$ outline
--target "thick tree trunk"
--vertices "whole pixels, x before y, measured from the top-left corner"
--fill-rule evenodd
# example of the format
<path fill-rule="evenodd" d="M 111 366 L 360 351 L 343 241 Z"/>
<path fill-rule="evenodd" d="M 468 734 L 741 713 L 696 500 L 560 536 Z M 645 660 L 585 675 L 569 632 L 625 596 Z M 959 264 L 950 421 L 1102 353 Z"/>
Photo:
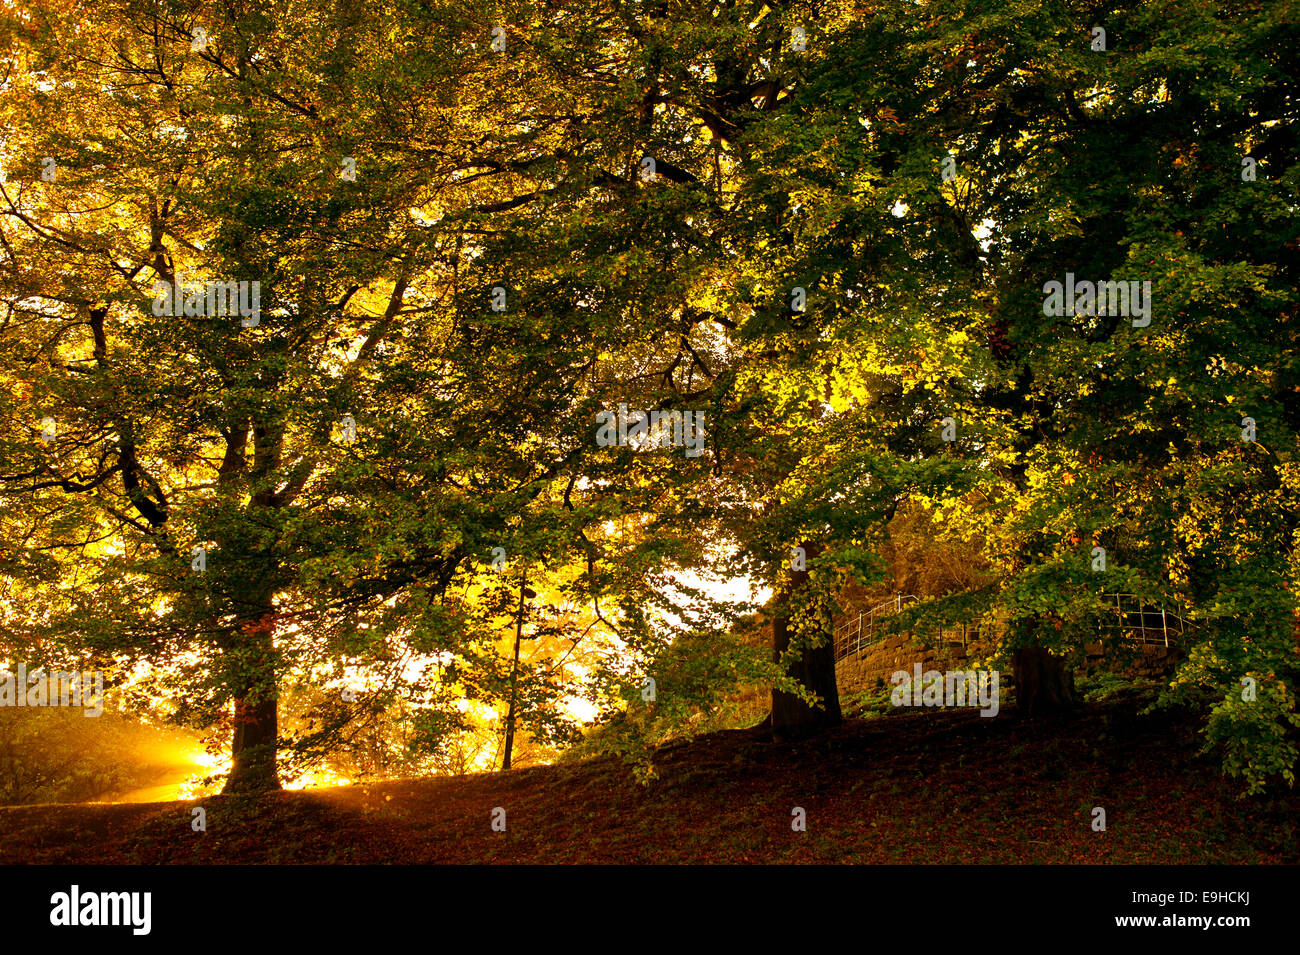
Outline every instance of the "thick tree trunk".
<path fill-rule="evenodd" d="M 835 671 L 833 637 L 827 634 L 825 645 L 815 648 L 805 648 L 800 657 L 791 664 L 787 673 L 800 684 L 818 694 L 823 700 L 822 706 L 813 708 L 797 696 L 773 689 L 772 696 L 771 726 L 774 740 L 779 741 L 803 738 L 842 722 Z M 793 598 L 808 581 L 808 571 L 792 571 L 792 584 L 773 622 L 774 660 L 779 663 L 783 653 L 790 645 L 793 633 L 789 617 L 789 608 Z M 809 560 L 822 548 L 805 542 L 803 547 Z"/>
<path fill-rule="evenodd" d="M 278 676 L 274 638 L 276 623 L 275 602 L 277 566 L 267 549 L 246 553 L 236 562 L 248 576 L 244 582 L 247 600 L 239 609 L 243 622 L 228 648 L 234 672 L 234 725 L 232 737 L 232 769 L 222 793 L 269 791 L 281 789 L 277 766 L 278 740 Z M 252 514 L 266 513 L 268 526 L 274 523 L 273 512 L 292 499 L 292 494 L 282 497 L 271 489 L 276 482 L 269 480 L 281 463 L 284 435 L 284 424 L 260 420 L 242 423 L 227 438 L 226 458 L 221 467 L 221 482 L 228 487 L 246 468 L 246 448 L 251 425 L 254 457 L 251 478 L 259 488 L 248 503 Z M 221 548 L 233 556 L 233 547 Z"/>
<path fill-rule="evenodd" d="M 278 716 L 278 701 L 273 697 L 251 701 L 247 698 L 235 699 L 234 728 L 232 743 L 233 767 L 223 789 L 224 794 L 277 790 L 281 788 L 277 768 Z"/>
<path fill-rule="evenodd" d="M 1077 698 L 1073 674 L 1065 658 L 1053 655 L 1040 646 L 1017 648 L 1013 654 L 1012 664 L 1019 713 L 1027 717 L 1042 716 L 1063 713 L 1075 707 Z"/>
<path fill-rule="evenodd" d="M 223 788 L 224 794 L 279 790 L 281 786 L 277 770 L 278 718 L 277 680 L 274 663 L 274 614 L 267 594 L 264 610 L 257 621 L 246 626 L 238 641 L 239 655 L 248 669 L 240 674 L 240 690 L 234 698 L 234 725 L 232 737 L 232 769 Z"/>

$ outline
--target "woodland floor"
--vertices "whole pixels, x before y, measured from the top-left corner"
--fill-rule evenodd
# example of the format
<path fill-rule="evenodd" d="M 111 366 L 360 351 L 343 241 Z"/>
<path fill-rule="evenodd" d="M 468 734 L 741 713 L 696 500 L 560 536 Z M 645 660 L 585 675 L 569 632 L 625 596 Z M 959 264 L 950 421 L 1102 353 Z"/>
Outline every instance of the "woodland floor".
<path fill-rule="evenodd" d="M 774 745 L 752 730 L 725 731 L 667 747 L 655 757 L 659 778 L 643 787 L 617 758 L 464 777 L 393 781 L 352 787 L 284 792 L 253 799 L 210 797 L 190 802 L 0 807 L 0 863 L 1175 863 L 1294 863 L 1300 860 L 1300 793 L 1282 787 L 1270 798 L 1241 800 L 1212 757 L 1198 755 L 1199 739 L 1189 718 L 1168 711 L 1141 717 L 1136 697 L 1089 704 L 1070 722 L 1022 722 L 1010 707 L 998 718 L 982 719 L 975 710 L 908 712 L 848 723 L 810 742 Z M 190 808 L 200 804 L 207 810 L 207 832 L 192 831 Z M 507 810 L 507 831 L 492 832 L 489 815 L 497 805 Z M 807 812 L 807 832 L 791 831 L 791 809 L 799 805 Z M 1091 830 L 1092 807 L 1105 807 L 1107 831 Z"/>

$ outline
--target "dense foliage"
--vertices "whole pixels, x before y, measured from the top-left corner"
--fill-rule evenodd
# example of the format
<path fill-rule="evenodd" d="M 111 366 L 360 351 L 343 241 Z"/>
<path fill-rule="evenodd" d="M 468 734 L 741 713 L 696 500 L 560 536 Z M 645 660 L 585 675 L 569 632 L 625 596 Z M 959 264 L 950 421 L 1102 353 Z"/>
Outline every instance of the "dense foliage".
<path fill-rule="evenodd" d="M 625 716 L 607 744 L 631 750 L 759 678 L 802 701 L 835 706 L 794 661 L 824 648 L 843 583 L 884 578 L 898 516 L 924 512 L 958 552 L 980 555 L 982 574 L 924 611 L 947 617 L 1001 611 L 1011 622 L 999 660 L 1023 645 L 1069 662 L 1091 638 L 1110 593 L 1133 593 L 1193 620 L 1187 655 L 1162 699 L 1206 706 L 1207 737 L 1249 791 L 1294 775 L 1300 404 L 1296 2 L 1193 1 L 1092 5 L 1039 0 L 459 3 L 296 0 L 282 5 L 67 0 L 7 8 L 2 15 L 0 358 L 0 553 L 8 656 L 114 666 L 186 722 L 233 732 L 233 787 L 267 785 L 302 761 L 361 744 L 363 723 L 419 752 L 445 751 L 481 706 L 497 720 L 511 698 L 531 739 L 559 747 L 576 737 L 573 699 Z M 731 633 L 735 615 L 679 574 L 684 570 L 770 585 L 782 657 L 773 665 Z M 702 414 L 704 448 L 607 446 L 596 415 L 619 407 Z M 156 283 L 260 282 L 261 316 L 157 315 Z M 1126 283 L 1104 305 L 1052 308 L 1048 283 Z M 299 716 L 282 726 L 277 700 L 294 696 Z"/>

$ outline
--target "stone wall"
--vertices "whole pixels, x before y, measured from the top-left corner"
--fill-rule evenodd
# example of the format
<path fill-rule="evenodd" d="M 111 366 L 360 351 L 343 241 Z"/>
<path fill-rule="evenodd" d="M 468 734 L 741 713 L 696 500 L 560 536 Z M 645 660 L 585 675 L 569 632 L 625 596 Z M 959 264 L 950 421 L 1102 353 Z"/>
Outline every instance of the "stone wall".
<path fill-rule="evenodd" d="M 936 648 L 924 647 L 907 633 L 890 635 L 882 641 L 836 663 L 837 684 L 841 695 L 892 687 L 891 676 L 899 670 L 911 672 L 916 662 L 921 662 L 923 670 L 949 671 L 969 669 L 973 658 L 985 655 L 990 647 L 972 644 L 968 649 L 959 642 Z M 1129 679 L 1162 677 L 1172 672 L 1180 657 L 1177 647 L 1123 643 L 1108 650 L 1100 644 L 1085 645 L 1086 664 L 1076 670 L 1076 678 L 1107 669 Z M 1006 669 L 999 678 L 1002 685 L 1013 685 L 1011 673 Z"/>
<path fill-rule="evenodd" d="M 1087 664 L 1076 672 L 1076 676 L 1093 673 L 1099 670 L 1108 670 L 1130 679 L 1149 679 L 1163 677 L 1172 672 L 1182 656 L 1178 647 L 1153 644 L 1124 643 L 1109 649 L 1098 643 L 1085 645 Z"/>
<path fill-rule="evenodd" d="M 959 641 L 934 648 L 926 647 L 913 640 L 910 634 L 902 633 L 888 636 L 881 642 L 864 649 L 861 654 L 848 656 L 836 663 L 837 683 L 841 694 L 893 686 L 889 679 L 897 670 L 912 671 L 914 664 L 920 661 L 923 670 L 948 670 L 969 669 L 971 658 L 979 655 L 981 648 L 974 646 L 966 649 Z"/>

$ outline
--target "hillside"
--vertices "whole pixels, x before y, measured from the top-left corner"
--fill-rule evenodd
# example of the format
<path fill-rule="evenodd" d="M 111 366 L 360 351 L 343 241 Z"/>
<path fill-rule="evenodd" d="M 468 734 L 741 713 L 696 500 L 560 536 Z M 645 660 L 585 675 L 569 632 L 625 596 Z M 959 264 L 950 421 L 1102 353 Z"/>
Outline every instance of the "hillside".
<path fill-rule="evenodd" d="M 393 781 L 355 787 L 287 792 L 248 801 L 214 797 L 193 803 L 28 806 L 0 809 L 0 860 L 9 863 L 564 863 L 597 862 L 656 863 L 1293 863 L 1300 859 L 1300 796 L 1293 789 L 1263 800 L 1239 800 L 1212 758 L 1199 755 L 1194 727 L 1178 714 L 1137 715 L 1143 701 L 1130 697 L 1087 705 L 1076 721 L 1035 725 L 1017 720 L 1013 711 L 988 721 L 969 711 L 906 713 L 850 722 L 822 738 L 791 746 L 766 743 L 757 731 L 725 731 L 666 748 L 655 759 L 659 778 L 644 788 L 614 759 L 454 778 Z M 207 810 L 207 832 L 192 832 L 190 808 L 201 803 Z M 489 814 L 497 805 L 507 810 L 506 832 L 492 832 Z M 791 831 L 791 809 L 797 805 L 807 811 L 807 832 Z M 1093 806 L 1106 808 L 1108 831 L 1091 831 Z"/>

